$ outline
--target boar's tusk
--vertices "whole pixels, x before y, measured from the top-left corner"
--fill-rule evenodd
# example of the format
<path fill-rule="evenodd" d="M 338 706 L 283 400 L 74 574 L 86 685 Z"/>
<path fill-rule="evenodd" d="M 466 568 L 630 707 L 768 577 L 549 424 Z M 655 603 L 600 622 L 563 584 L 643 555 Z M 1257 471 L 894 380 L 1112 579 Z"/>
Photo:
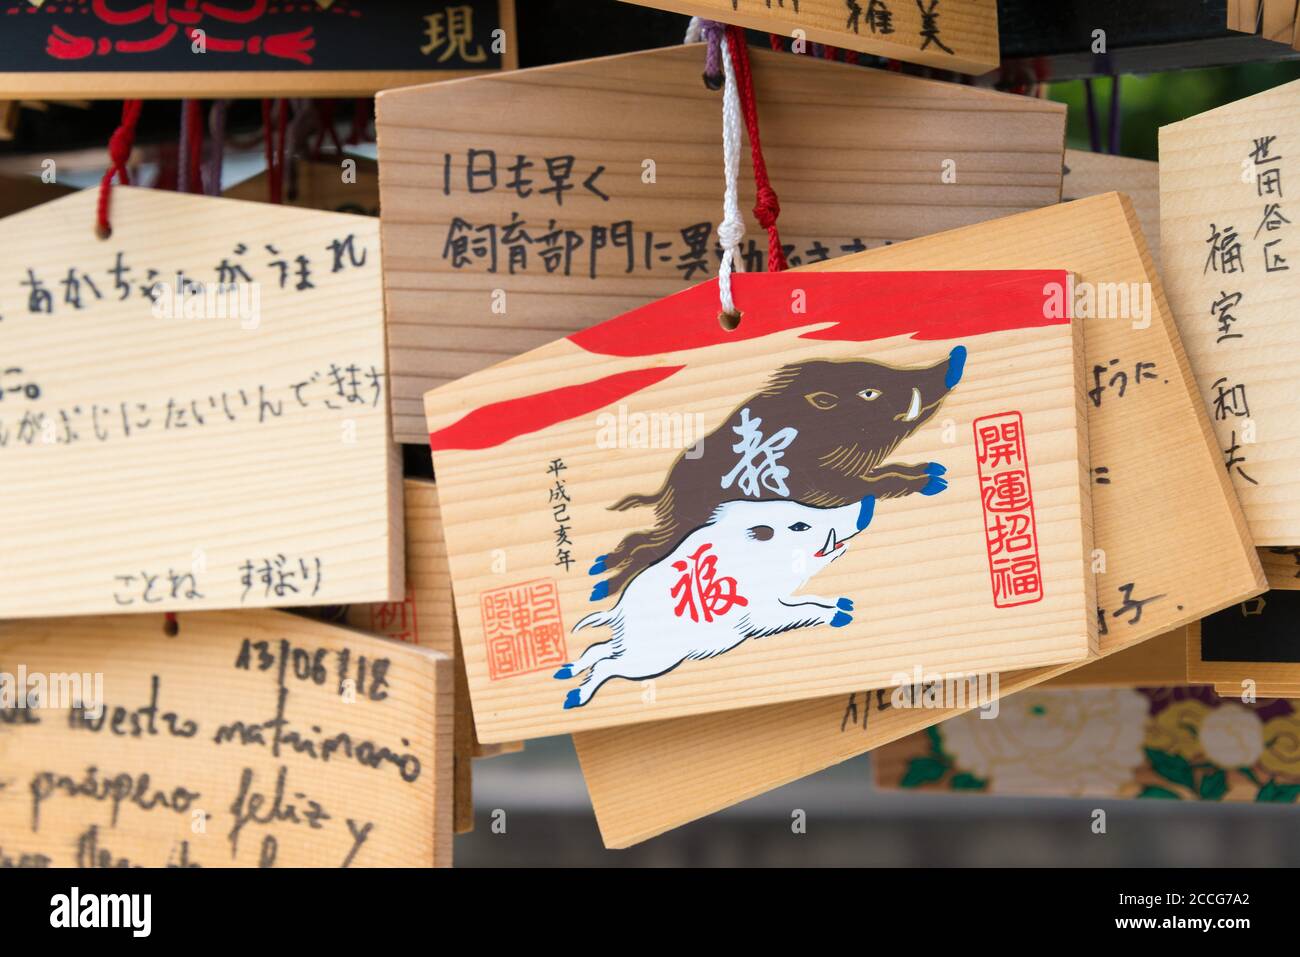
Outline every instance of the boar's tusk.
<path fill-rule="evenodd" d="M 843 543 L 838 542 L 835 530 L 833 526 L 829 531 L 826 539 L 821 549 L 813 555 L 814 557 L 819 558 L 828 556 L 841 547 Z"/>
<path fill-rule="evenodd" d="M 911 402 L 902 420 L 906 422 L 911 422 L 916 420 L 920 416 L 922 396 L 919 389 L 914 387 L 912 391 L 912 395 Z"/>

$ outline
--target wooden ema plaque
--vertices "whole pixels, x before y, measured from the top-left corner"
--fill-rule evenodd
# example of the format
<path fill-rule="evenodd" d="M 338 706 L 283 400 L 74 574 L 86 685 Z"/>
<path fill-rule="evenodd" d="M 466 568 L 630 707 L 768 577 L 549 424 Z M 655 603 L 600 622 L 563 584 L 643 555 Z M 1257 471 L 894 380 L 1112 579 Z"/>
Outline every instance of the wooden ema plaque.
<path fill-rule="evenodd" d="M 1150 324 L 1111 318 L 1081 320 L 1089 375 L 1088 415 L 1095 545 L 1106 564 L 1097 570 L 1098 620 L 1106 625 L 1098 640 L 1103 656 L 1130 647 L 1261 592 L 1266 585 L 1238 503 L 1216 451 L 1205 408 L 1198 397 L 1167 306 L 1129 203 L 1112 193 L 850 257 L 829 265 L 838 269 L 1029 268 L 1053 261 L 1069 268 L 1080 283 L 1136 284 L 1151 291 Z M 579 734 L 574 737 L 605 844 L 625 847 L 963 712 L 967 707 L 890 709 L 888 694 L 857 694 Z M 1001 674 L 998 693 L 1008 695 L 1069 671 L 1070 666 Z M 1137 369 L 1138 363 L 1154 363 L 1159 377 L 1139 382 L 1130 377 L 1121 396 L 1111 368 Z"/>
<path fill-rule="evenodd" d="M 819 43 L 946 70 L 970 74 L 983 74 L 1000 66 L 997 0 L 850 0 L 636 0 L 625 1 L 769 32 L 808 43 Z"/>
<path fill-rule="evenodd" d="M 1300 547 L 1292 546 L 1268 546 L 1257 549 L 1270 588 L 1276 590 L 1300 590 Z"/>
<path fill-rule="evenodd" d="M 2 220 L 5 235 L 24 237 L 21 247 L 0 271 L 0 346 L 5 356 L 0 387 L 0 451 L 7 488 L 0 509 L 7 545 L 0 557 L 0 618 L 338 604 L 398 599 L 403 587 L 400 462 L 390 435 L 377 220 L 359 217 L 132 188 L 115 188 L 112 195 L 112 237 L 103 241 L 94 234 L 96 191 L 76 193 Z"/>
<path fill-rule="evenodd" d="M 180 614 L 176 635 L 166 633 L 162 615 L 56 619 L 0 624 L 0 856 L 3 863 L 71 867 L 151 866 L 422 867 L 451 864 L 452 662 L 439 653 L 275 611 Z"/>
<path fill-rule="evenodd" d="M 1292 701 L 1264 698 L 1248 703 L 1220 696 L 1205 686 L 1159 686 L 1134 689 L 1033 689 L 1003 701 L 996 720 L 984 720 L 974 711 L 881 747 L 872 757 L 877 788 L 965 794 L 1156 799 L 1165 800 L 1296 804 L 1300 799 L 1300 709 Z"/>
<path fill-rule="evenodd" d="M 1111 191 L 1121 191 L 1128 197 L 1155 268 L 1160 270 L 1160 177 L 1159 164 L 1149 161 L 1076 150 L 1066 150 L 1063 183 L 1063 197 L 1065 201 Z M 1300 588 L 1300 548 L 1276 547 L 1259 548 L 1259 556 L 1271 588 Z M 1181 683 L 1177 681 L 1154 682 L 1161 685 Z"/>
<path fill-rule="evenodd" d="M 1100 658 L 1042 683 L 1046 687 L 1139 687 L 1181 684 L 1187 680 L 1187 651 L 1189 626 L 1183 626 Z"/>
<path fill-rule="evenodd" d="M 42 182 L 38 177 L 0 174 L 0 217 L 8 216 L 73 192 L 73 188 L 60 184 Z"/>
<path fill-rule="evenodd" d="M 1162 247 L 1170 300 L 1204 403 L 1209 407 L 1224 467 L 1230 475 L 1258 546 L 1291 546 L 1300 543 L 1300 488 L 1294 478 L 1300 463 L 1300 418 L 1295 415 L 1297 393 L 1289 370 L 1300 357 L 1300 331 L 1293 320 L 1293 304 L 1300 291 L 1300 226 L 1294 226 L 1283 192 L 1290 177 L 1300 175 L 1293 158 L 1300 154 L 1300 84 L 1298 80 L 1160 129 Z"/>
<path fill-rule="evenodd" d="M 139 0 L 135 3 L 106 0 L 0 0 L 0 97 L 31 99 L 70 97 L 84 99 L 205 97 L 370 96 L 385 88 L 513 69 L 517 62 L 513 0 L 432 0 L 417 5 L 398 0 L 306 0 L 296 3 L 244 0 L 199 4 L 182 0 Z"/>
<path fill-rule="evenodd" d="M 495 755 L 477 742 L 465 673 L 456 633 L 449 564 L 435 485 L 430 481 L 409 478 L 404 481 L 407 589 L 402 601 L 347 606 L 340 611 L 343 622 L 370 633 L 431 648 L 455 659 L 455 804 L 456 834 L 473 830 L 472 759 Z M 511 750 L 522 750 L 522 742 L 511 742 Z"/>
<path fill-rule="evenodd" d="M 1067 148 L 1065 152 L 1062 189 L 1062 202 L 1113 192 L 1121 192 L 1128 198 L 1150 256 L 1156 268 L 1160 269 L 1160 219 L 1159 164 L 1152 161 Z"/>
<path fill-rule="evenodd" d="M 1232 686 L 1238 696 L 1242 692 L 1241 682 L 1249 680 L 1260 686 L 1300 686 L 1300 638 L 1295 631 L 1295 623 L 1300 612 L 1300 591 L 1275 589 L 1208 616 L 1192 626 L 1189 633 L 1187 661 L 1188 680 Z"/>
<path fill-rule="evenodd" d="M 1259 683 L 1251 679 L 1245 679 L 1237 684 L 1217 684 L 1213 686 L 1216 694 L 1223 698 L 1240 700 L 1244 703 L 1253 703 L 1261 698 L 1278 698 L 1290 700 L 1300 699 L 1300 684 L 1287 684 Z"/>
<path fill-rule="evenodd" d="M 1081 660 L 1095 647 L 1083 436 L 1079 330 L 1052 292 L 1065 289 L 1065 272 L 750 274 L 736 277 L 738 328 L 720 324 L 716 282 L 706 283 L 427 394 L 431 446 L 478 734 L 488 743 L 820 695 L 825 689 L 883 686 L 918 658 L 969 671 Z"/>
<path fill-rule="evenodd" d="M 421 397 L 428 390 L 691 286 L 715 274 L 719 259 L 721 98 L 701 82 L 704 52 L 700 46 L 674 47 L 381 93 L 376 103 L 395 434 L 405 444 L 427 440 Z M 1062 104 L 752 48 L 750 52 L 766 160 L 781 201 L 781 231 L 791 265 L 805 264 L 1059 202 L 1065 114 Z M 755 199 L 747 159 L 738 197 L 751 230 L 742 245 L 746 271 L 763 271 L 768 244 L 750 214 Z"/>

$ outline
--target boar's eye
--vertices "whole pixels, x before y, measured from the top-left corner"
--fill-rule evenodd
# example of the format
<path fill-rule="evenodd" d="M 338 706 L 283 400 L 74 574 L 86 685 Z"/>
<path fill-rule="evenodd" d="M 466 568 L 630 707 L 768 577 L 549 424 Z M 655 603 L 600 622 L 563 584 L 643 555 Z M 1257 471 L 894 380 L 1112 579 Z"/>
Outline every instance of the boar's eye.
<path fill-rule="evenodd" d="M 881 390 L 869 388 L 867 388 L 856 394 L 866 401 L 873 401 L 880 397 L 882 394 Z"/>
<path fill-rule="evenodd" d="M 833 408 L 838 404 L 839 398 L 836 394 L 825 391 L 808 392 L 805 396 L 805 400 L 819 410 L 828 410 Z"/>
<path fill-rule="evenodd" d="M 771 539 L 774 535 L 774 531 L 770 526 L 762 525 L 757 525 L 748 529 L 748 534 L 750 538 L 758 541 L 766 541 Z"/>
<path fill-rule="evenodd" d="M 799 532 L 810 530 L 811 526 L 803 522 L 797 522 L 789 527 L 789 530 Z"/>

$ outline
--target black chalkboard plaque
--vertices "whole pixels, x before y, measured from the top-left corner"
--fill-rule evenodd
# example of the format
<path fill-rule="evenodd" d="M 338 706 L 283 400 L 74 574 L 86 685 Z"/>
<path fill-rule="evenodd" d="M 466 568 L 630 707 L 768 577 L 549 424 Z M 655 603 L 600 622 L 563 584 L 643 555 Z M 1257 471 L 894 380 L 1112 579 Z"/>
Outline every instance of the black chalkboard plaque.
<path fill-rule="evenodd" d="M 119 0 L 0 0 L 0 99 L 52 95 L 95 97 L 262 96 L 293 93 L 364 95 L 391 86 L 513 68 L 516 62 L 513 0 Z"/>
<path fill-rule="evenodd" d="M 1201 621 L 1201 660 L 1208 662 L 1300 663 L 1300 590 L 1272 590 L 1263 595 L 1209 616 Z"/>

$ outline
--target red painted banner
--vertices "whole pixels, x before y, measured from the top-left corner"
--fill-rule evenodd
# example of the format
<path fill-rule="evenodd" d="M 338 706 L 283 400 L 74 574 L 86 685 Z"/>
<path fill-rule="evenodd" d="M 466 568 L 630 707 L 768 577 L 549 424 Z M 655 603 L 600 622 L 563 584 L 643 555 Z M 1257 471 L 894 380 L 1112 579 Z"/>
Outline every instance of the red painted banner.
<path fill-rule="evenodd" d="M 701 284 L 570 336 L 569 340 L 592 353 L 625 357 L 649 356 L 720 345 L 828 323 L 826 328 L 808 330 L 801 338 L 824 341 L 870 341 L 906 335 L 919 340 L 955 339 L 1009 330 L 1068 323 L 1068 316 L 1047 316 L 1045 286 L 1055 283 L 1064 288 L 1067 274 L 1060 270 L 990 270 L 986 271 L 822 272 L 747 273 L 732 277 L 735 303 L 743 316 L 736 330 L 725 330 L 718 321 L 719 301 L 716 280 Z"/>
<path fill-rule="evenodd" d="M 1069 323 L 1070 318 L 1048 308 L 1054 288 L 1059 302 L 1069 274 L 1062 270 L 990 270 L 986 271 L 777 273 L 752 273 L 733 277 L 736 304 L 743 314 L 738 327 L 728 331 L 718 320 L 719 304 L 716 280 L 698 285 L 568 337 L 569 341 L 590 353 L 624 357 L 653 357 L 725 345 L 805 328 L 800 338 L 821 341 L 865 342 L 903 336 L 926 341 L 966 339 L 1007 331 Z M 687 366 L 679 364 L 630 371 L 579 384 L 494 403 L 475 409 L 453 424 L 429 435 L 432 451 L 494 448 L 513 438 L 596 411 L 663 380 Z"/>

